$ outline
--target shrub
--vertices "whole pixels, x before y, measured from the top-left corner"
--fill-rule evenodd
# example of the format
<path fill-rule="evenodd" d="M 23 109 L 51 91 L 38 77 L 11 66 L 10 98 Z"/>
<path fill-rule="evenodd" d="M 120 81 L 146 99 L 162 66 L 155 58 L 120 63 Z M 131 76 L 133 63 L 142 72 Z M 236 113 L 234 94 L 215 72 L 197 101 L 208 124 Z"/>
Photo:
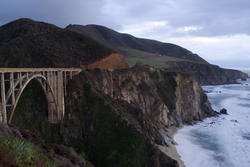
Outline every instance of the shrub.
<path fill-rule="evenodd" d="M 34 164 L 43 164 L 42 166 L 50 167 L 54 166 L 52 164 L 47 157 L 38 151 L 33 144 L 30 143 L 19 139 L 13 139 L 9 137 L 5 136 L 0 136 L 0 148 L 4 148 L 0 150 L 6 150 L 5 151 L 4 157 L 0 156 L 0 162 L 3 161 L 11 166 L 14 164 L 16 164 L 16 166 L 21 166 L 19 167 L 26 166 L 34 166 Z M 1 153 L 2 151 L 0 153 L 1 156 L 2 154 Z"/>

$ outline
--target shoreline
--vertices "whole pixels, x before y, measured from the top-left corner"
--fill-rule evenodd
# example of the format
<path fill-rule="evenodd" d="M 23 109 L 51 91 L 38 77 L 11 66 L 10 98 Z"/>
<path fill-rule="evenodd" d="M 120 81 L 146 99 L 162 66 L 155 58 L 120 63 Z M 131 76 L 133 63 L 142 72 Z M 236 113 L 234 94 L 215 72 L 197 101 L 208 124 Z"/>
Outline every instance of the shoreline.
<path fill-rule="evenodd" d="M 184 127 L 183 125 L 179 127 L 173 127 L 166 129 L 162 129 L 161 131 L 162 137 L 163 135 L 166 142 L 169 145 L 167 146 L 161 146 L 157 145 L 158 148 L 168 156 L 177 161 L 179 166 L 180 167 L 185 167 L 184 163 L 181 159 L 181 157 L 178 153 L 176 147 L 177 143 L 174 140 L 174 136 L 177 132 L 180 129 Z"/>
<path fill-rule="evenodd" d="M 174 139 L 179 142 L 181 147 L 179 149 L 178 145 L 174 145 L 175 148 L 177 147 L 184 160 L 185 160 L 186 165 L 195 166 L 202 166 L 203 162 L 207 167 L 214 166 L 249 166 L 249 149 L 248 144 L 249 138 L 244 138 L 245 134 L 250 135 L 246 132 L 248 132 L 249 112 L 248 114 L 249 107 L 248 103 L 250 96 L 249 92 L 250 90 L 249 83 L 250 79 L 249 78 L 245 81 L 241 81 L 240 85 L 229 85 L 224 87 L 220 87 L 220 85 L 217 85 L 211 89 L 212 94 L 208 95 L 208 99 L 212 99 L 211 104 L 217 110 L 225 108 L 229 111 L 228 115 L 219 114 L 219 116 L 207 117 L 200 122 L 201 124 L 196 126 L 196 122 L 194 125 L 196 127 L 187 128 L 188 131 L 184 130 L 183 132 L 189 132 L 187 133 L 178 132 L 184 126 L 175 128 L 173 132 L 169 131 L 169 135 Z M 167 152 L 167 154 L 177 160 L 179 164 L 180 156 L 172 156 L 171 152 Z M 194 140 L 190 140 L 190 138 L 184 136 L 190 136 L 192 135 L 191 131 L 195 132 L 192 137 L 197 138 Z M 218 90 L 224 93 L 223 94 L 219 93 L 218 94 Z M 197 157 L 198 162 L 193 161 Z M 231 156 L 229 159 L 227 155 Z M 203 147 L 205 143 L 206 147 Z M 190 154 L 192 151 L 194 154 Z M 218 156 L 221 159 L 217 159 Z M 179 166 L 182 166 L 181 162 Z M 238 141 L 235 143 L 236 139 Z M 196 145 L 198 147 L 193 147 Z"/>

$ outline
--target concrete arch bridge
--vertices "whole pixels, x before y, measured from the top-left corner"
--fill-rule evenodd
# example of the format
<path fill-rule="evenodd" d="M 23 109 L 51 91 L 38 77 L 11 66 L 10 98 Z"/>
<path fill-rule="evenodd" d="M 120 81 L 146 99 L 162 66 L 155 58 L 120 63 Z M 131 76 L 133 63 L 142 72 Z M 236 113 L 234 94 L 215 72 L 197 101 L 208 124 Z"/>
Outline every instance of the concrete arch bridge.
<path fill-rule="evenodd" d="M 48 120 L 52 123 L 56 123 L 62 119 L 64 115 L 65 110 L 64 105 L 64 96 L 66 96 L 66 89 L 67 81 L 82 71 L 78 68 L 0 68 L 1 91 L 0 110 L 0 122 L 7 123 L 11 123 L 12 118 L 17 105 L 20 98 L 24 90 L 29 83 L 34 79 L 38 81 L 42 88 L 46 96 L 48 104 Z"/>

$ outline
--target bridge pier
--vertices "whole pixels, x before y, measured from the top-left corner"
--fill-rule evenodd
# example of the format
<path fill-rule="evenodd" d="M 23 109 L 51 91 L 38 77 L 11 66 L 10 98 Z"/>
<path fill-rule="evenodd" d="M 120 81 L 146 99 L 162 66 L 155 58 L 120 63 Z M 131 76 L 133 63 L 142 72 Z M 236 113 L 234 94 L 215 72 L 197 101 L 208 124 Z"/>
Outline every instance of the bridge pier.
<path fill-rule="evenodd" d="M 48 105 L 48 120 L 52 123 L 56 123 L 62 120 L 64 116 L 65 111 L 64 100 L 64 96 L 68 94 L 66 94 L 66 90 L 67 80 L 72 78 L 74 74 L 75 75 L 82 71 L 81 69 L 71 68 L 38 68 L 40 69 L 32 68 L 0 68 L 1 80 L 1 90 L 0 113 L 0 122 L 11 123 L 12 118 L 16 107 L 22 93 L 31 80 L 36 79 L 42 87 L 47 99 Z"/>
<path fill-rule="evenodd" d="M 6 108 L 5 93 L 5 80 L 4 73 L 1 73 L 1 118 L 2 122 L 7 123 L 7 119 Z"/>
<path fill-rule="evenodd" d="M 64 89 L 63 85 L 64 87 L 63 80 L 63 72 L 61 71 L 56 72 L 58 73 L 57 78 L 57 94 L 58 110 L 58 116 L 60 120 L 63 118 L 64 114 Z"/>

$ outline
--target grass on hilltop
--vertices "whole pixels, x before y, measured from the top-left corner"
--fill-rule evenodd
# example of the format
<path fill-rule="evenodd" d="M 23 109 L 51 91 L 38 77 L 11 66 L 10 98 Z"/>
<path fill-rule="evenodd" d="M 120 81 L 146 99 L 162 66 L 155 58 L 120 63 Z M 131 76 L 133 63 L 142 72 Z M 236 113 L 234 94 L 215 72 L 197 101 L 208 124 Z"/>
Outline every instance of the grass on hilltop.
<path fill-rule="evenodd" d="M 172 57 L 169 56 L 156 54 L 142 51 L 134 49 L 124 48 L 125 47 L 120 47 L 119 50 L 120 50 L 127 55 L 126 58 L 128 62 L 129 65 L 132 66 L 136 64 L 136 62 L 140 62 L 144 64 L 145 64 L 158 68 L 166 68 L 168 67 L 166 63 L 167 62 L 171 61 L 172 62 L 189 61 L 184 59 Z"/>

